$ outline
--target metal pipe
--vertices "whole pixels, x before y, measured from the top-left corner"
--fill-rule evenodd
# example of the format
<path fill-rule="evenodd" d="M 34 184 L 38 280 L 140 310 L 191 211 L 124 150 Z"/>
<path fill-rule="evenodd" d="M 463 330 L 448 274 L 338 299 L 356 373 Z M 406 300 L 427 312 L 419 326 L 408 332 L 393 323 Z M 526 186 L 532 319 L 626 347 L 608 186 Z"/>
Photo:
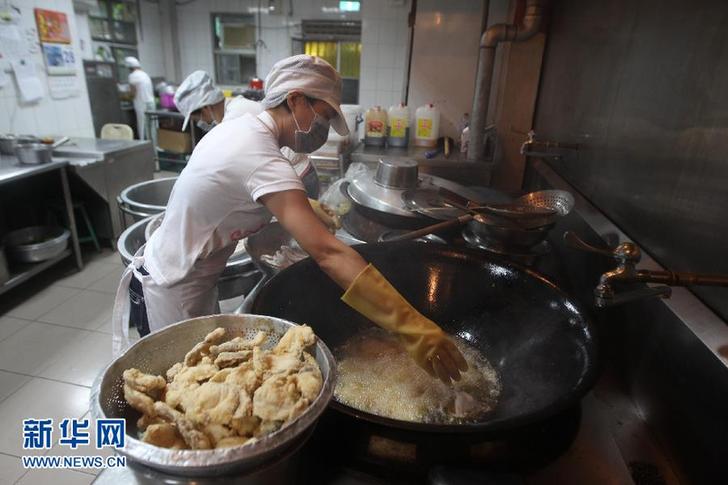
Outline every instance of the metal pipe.
<path fill-rule="evenodd" d="M 474 161 L 482 160 L 485 148 L 485 133 L 495 60 L 496 48 L 500 42 L 516 42 L 528 40 L 539 31 L 542 18 L 543 0 L 526 0 L 526 8 L 521 26 L 513 24 L 494 24 L 485 31 L 481 38 L 474 98 L 471 112 L 470 137 L 468 152 L 468 160 Z"/>

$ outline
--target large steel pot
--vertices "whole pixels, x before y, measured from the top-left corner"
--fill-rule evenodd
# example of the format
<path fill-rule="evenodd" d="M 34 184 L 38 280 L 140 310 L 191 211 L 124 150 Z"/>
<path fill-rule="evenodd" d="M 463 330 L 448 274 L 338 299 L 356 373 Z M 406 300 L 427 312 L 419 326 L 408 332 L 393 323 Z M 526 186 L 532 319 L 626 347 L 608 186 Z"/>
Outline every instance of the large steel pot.
<path fill-rule="evenodd" d="M 68 241 L 70 237 L 70 232 L 65 228 L 53 226 L 33 226 L 13 231 L 5 237 L 4 242 L 8 255 L 14 260 L 25 263 L 34 263 L 43 261 L 54 258 L 62 253 L 68 246 Z"/>
<path fill-rule="evenodd" d="M 596 376 L 596 345 L 593 326 L 575 302 L 553 284 L 538 274 L 519 266 L 498 262 L 482 252 L 433 244 L 398 242 L 355 246 L 365 259 L 374 264 L 415 307 L 440 324 L 448 332 L 459 336 L 483 352 L 498 371 L 502 386 L 500 401 L 494 410 L 481 422 L 469 424 L 426 424 L 389 419 L 355 409 L 334 401 L 332 407 L 358 419 L 395 429 L 436 433 L 490 433 L 511 430 L 549 418 L 577 403 L 593 384 Z M 304 260 L 280 272 L 262 287 L 251 307 L 251 312 L 270 315 L 307 323 L 333 349 L 345 342 L 351 335 L 373 324 L 340 301 L 342 290 L 310 260 Z"/>
<path fill-rule="evenodd" d="M 119 196 L 118 202 L 121 210 L 132 217 L 134 221 L 138 221 L 146 217 L 160 213 L 166 210 L 166 206 L 177 177 L 164 178 L 147 181 L 132 185 L 123 190 Z"/>
<path fill-rule="evenodd" d="M 230 258 L 218 281 L 218 296 L 220 300 L 225 300 L 250 293 L 254 287 L 261 279 L 262 275 L 256 268 L 248 254 L 244 252 L 239 252 Z M 123 264 L 127 265 L 131 262 L 134 255 L 145 243 L 147 238 L 147 226 L 155 221 L 159 220 L 159 216 L 149 216 L 128 227 L 120 236 L 117 242 L 117 248 Z"/>
<path fill-rule="evenodd" d="M 50 163 L 52 159 L 53 146 L 41 143 L 18 143 L 15 147 L 15 154 L 19 162 L 26 165 L 36 165 Z"/>
<path fill-rule="evenodd" d="M 125 418 L 127 425 L 126 447 L 116 450 L 135 462 L 161 471 L 190 477 L 197 476 L 216 476 L 234 472 L 249 473 L 285 455 L 288 450 L 297 446 L 306 438 L 331 399 L 335 382 L 335 360 L 326 345 L 318 338 L 312 353 L 320 367 L 324 383 L 319 395 L 300 417 L 281 429 L 247 446 L 210 450 L 176 450 L 161 448 L 145 443 L 136 438 L 137 434 L 136 422 L 140 414 L 130 407 L 123 398 L 123 371 L 133 367 L 148 373 L 162 375 L 175 363 L 184 360 L 185 353 L 215 328 L 224 327 L 230 335 L 254 335 L 259 331 L 264 331 L 272 337 L 267 345 L 272 346 L 294 323 L 281 319 L 255 315 L 214 315 L 182 321 L 151 334 L 137 342 L 105 369 L 94 382 L 91 395 L 91 410 L 94 418 Z"/>

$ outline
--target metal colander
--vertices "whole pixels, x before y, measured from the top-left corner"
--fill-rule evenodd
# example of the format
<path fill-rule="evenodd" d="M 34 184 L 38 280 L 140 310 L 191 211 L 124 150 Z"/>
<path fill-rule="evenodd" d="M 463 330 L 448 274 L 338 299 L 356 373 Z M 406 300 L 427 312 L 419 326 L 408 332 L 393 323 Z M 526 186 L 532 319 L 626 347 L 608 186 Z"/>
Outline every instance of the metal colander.
<path fill-rule="evenodd" d="M 518 198 L 516 202 L 536 207 L 550 209 L 557 211 L 560 216 L 566 216 L 573 208 L 576 201 L 570 192 L 561 190 L 546 190 L 529 193 Z"/>
<path fill-rule="evenodd" d="M 209 476 L 237 472 L 252 471 L 275 460 L 288 450 L 298 445 L 310 435 L 307 431 L 313 426 L 332 398 L 335 381 L 335 360 L 326 345 L 318 338 L 311 352 L 320 367 L 323 379 L 322 388 L 318 396 L 305 412 L 291 423 L 251 444 L 240 447 L 209 450 L 174 450 L 157 447 L 143 442 L 137 438 L 138 433 L 136 422 L 141 415 L 126 403 L 123 396 L 123 371 L 133 367 L 147 373 L 164 376 L 167 369 L 175 363 L 183 360 L 186 353 L 211 331 L 218 327 L 227 329 L 226 338 L 241 336 L 252 339 L 260 330 L 265 332 L 270 336 L 264 348 L 269 348 L 275 345 L 287 330 L 296 324 L 282 319 L 257 315 L 213 315 L 184 321 L 149 335 L 136 343 L 107 367 L 94 382 L 91 395 L 91 410 L 94 418 L 125 418 L 127 425 L 126 447 L 116 451 L 126 456 L 131 460 L 161 471 L 189 476 Z"/>

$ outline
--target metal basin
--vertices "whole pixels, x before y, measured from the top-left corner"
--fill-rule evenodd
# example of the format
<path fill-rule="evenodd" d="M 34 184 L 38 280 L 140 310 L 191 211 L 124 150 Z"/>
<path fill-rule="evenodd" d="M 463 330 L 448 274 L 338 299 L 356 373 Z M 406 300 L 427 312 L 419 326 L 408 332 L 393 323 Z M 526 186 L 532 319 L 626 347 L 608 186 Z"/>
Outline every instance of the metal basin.
<path fill-rule="evenodd" d="M 220 300 L 225 300 L 249 293 L 263 276 L 256 268 L 248 254 L 243 251 L 232 256 L 228 261 L 225 268 L 218 281 L 218 296 Z M 131 262 L 133 257 L 146 241 L 147 226 L 155 220 L 159 220 L 159 216 L 149 216 L 128 227 L 120 236 L 117 243 L 117 248 L 123 264 L 127 265 Z"/>
<path fill-rule="evenodd" d="M 136 222 L 146 217 L 163 212 L 166 208 L 172 189 L 178 177 L 170 177 L 147 181 L 130 186 L 123 190 L 119 197 L 119 205 L 122 211 L 132 216 Z"/>
<path fill-rule="evenodd" d="M 62 253 L 68 246 L 68 241 L 70 237 L 70 232 L 64 228 L 53 226 L 32 226 L 11 232 L 5 237 L 4 242 L 8 256 L 13 259 L 20 262 L 29 263 L 41 262 L 50 259 L 54 258 Z"/>
<path fill-rule="evenodd" d="M 91 395 L 91 408 L 94 418 L 124 418 L 127 424 L 126 446 L 117 451 L 133 461 L 161 471 L 188 476 L 215 476 L 233 472 L 249 473 L 277 458 L 284 456 L 289 449 L 296 447 L 312 428 L 331 400 L 335 383 L 335 361 L 330 351 L 319 338 L 312 352 L 320 368 L 324 382 L 319 395 L 301 416 L 288 425 L 250 445 L 216 450 L 174 450 L 157 447 L 143 442 L 136 438 L 137 434 L 136 422 L 140 415 L 126 403 L 123 397 L 123 371 L 133 367 L 148 373 L 162 375 L 175 363 L 183 360 L 186 353 L 209 332 L 218 327 L 226 328 L 229 336 L 252 336 L 260 330 L 270 334 L 268 346 L 272 346 L 294 323 L 281 319 L 255 315 L 215 315 L 183 321 L 167 327 L 140 340 L 107 367 L 94 382 Z"/>

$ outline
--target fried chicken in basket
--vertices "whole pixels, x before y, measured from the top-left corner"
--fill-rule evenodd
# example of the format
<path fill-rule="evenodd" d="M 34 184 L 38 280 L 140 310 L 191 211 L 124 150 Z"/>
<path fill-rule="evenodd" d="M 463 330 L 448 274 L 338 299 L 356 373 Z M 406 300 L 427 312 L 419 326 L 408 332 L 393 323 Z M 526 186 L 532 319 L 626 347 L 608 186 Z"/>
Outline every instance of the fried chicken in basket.
<path fill-rule="evenodd" d="M 142 441 L 157 446 L 176 449 L 209 449 L 245 445 L 281 428 L 301 415 L 319 394 L 323 383 L 322 374 L 313 356 L 304 350 L 315 344 L 315 336 L 311 328 L 305 325 L 290 328 L 274 348 L 267 350 L 263 349 L 269 338 L 263 331 L 248 341 L 240 335 L 225 341 L 226 331 L 222 328 L 215 329 L 189 351 L 182 362 L 175 363 L 166 373 L 166 378 L 144 373 L 137 369 L 128 369 L 123 373 L 125 401 L 142 415 L 137 422 Z"/>

